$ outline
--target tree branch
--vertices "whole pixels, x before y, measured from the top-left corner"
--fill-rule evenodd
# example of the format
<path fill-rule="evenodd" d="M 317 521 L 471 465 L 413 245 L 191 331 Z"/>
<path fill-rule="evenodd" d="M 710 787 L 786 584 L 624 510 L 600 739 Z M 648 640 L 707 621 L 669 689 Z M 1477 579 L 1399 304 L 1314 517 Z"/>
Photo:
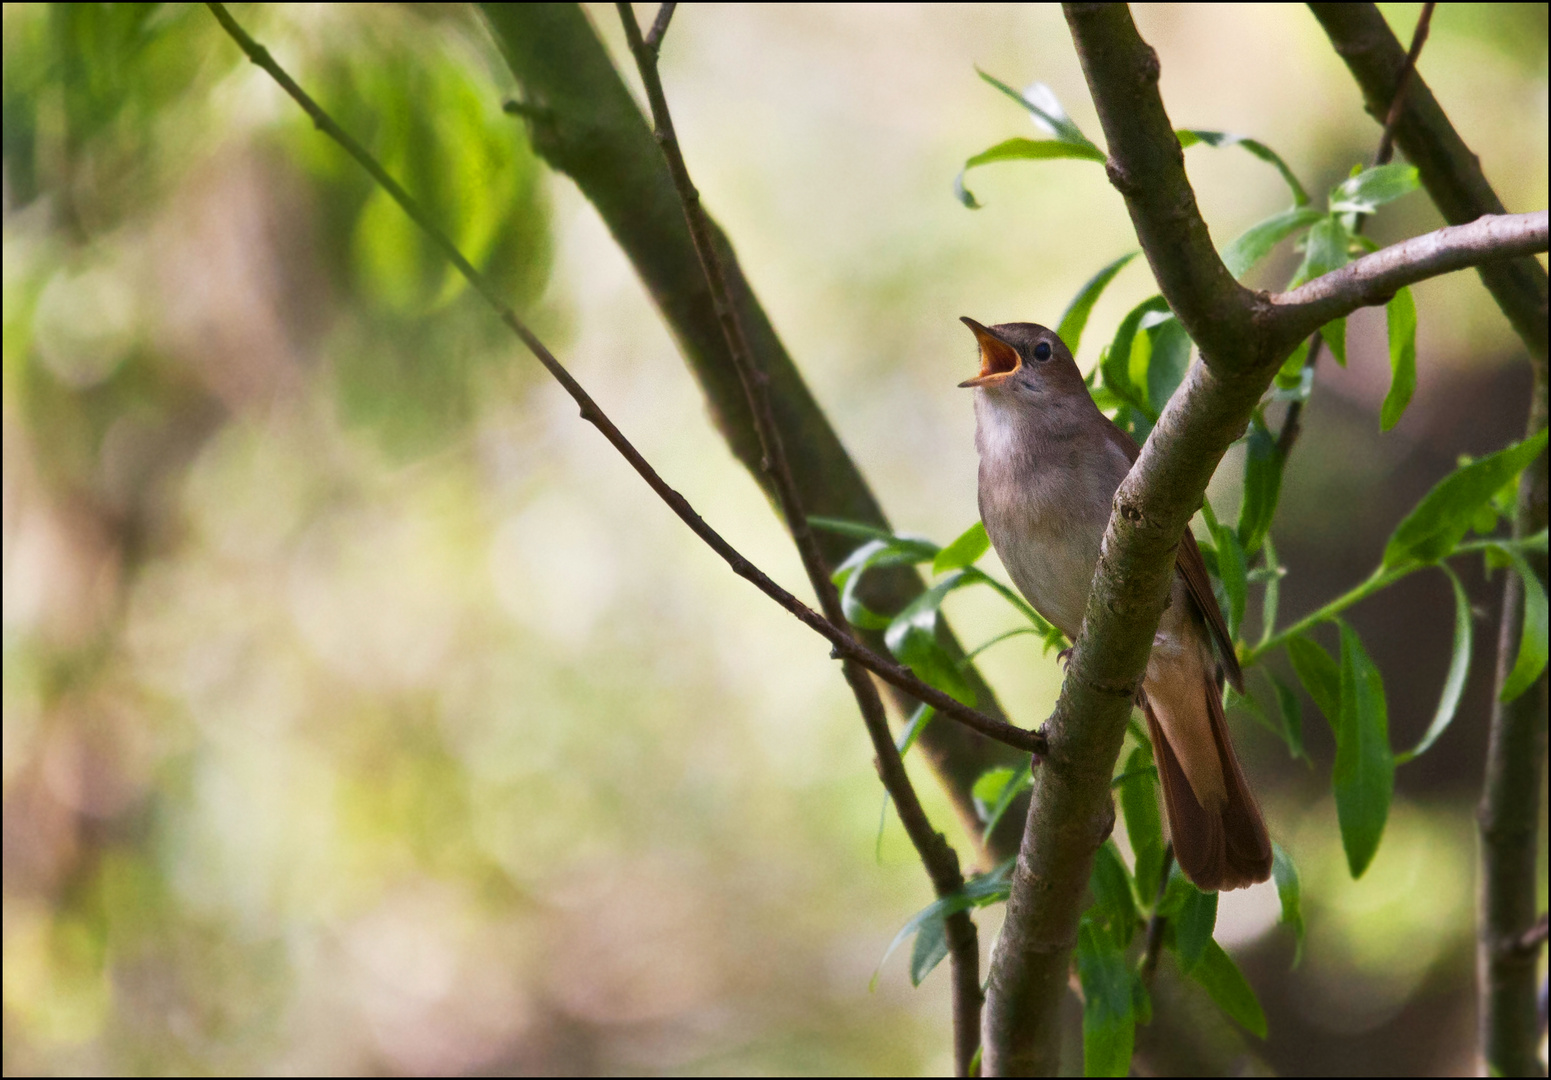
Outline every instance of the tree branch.
<path fill-rule="evenodd" d="M 534 148 L 552 167 L 570 177 L 592 203 L 635 268 L 705 394 L 714 423 L 736 457 L 773 498 L 748 403 L 728 350 L 668 171 L 649 128 L 582 9 L 574 4 L 482 4 L 494 38 L 527 99 L 523 112 Z M 731 294 L 758 366 L 767 378 L 772 407 L 802 502 L 809 512 L 890 529 L 881 507 L 801 377 L 747 281 L 727 239 L 711 220 L 709 225 Z M 976 837 L 981 830 L 972 795 L 973 784 L 988 768 L 1023 765 L 1025 758 L 959 725 L 932 723 L 919 734 L 918 745 L 942 779 L 961 819 Z M 896 613 L 924 589 L 921 577 L 911 566 L 896 566 L 871 570 L 859 589 L 860 598 L 874 611 Z M 1024 802 L 1006 815 L 986 844 L 992 862 L 1016 853 Z M 972 664 L 963 667 L 981 713 L 1006 719 L 992 691 Z M 855 541 L 832 533 L 816 538 L 828 563 L 841 561 Z M 966 655 L 941 618 L 937 639 L 956 661 Z M 860 637 L 877 653 L 885 650 L 881 631 L 862 631 Z M 895 692 L 894 702 L 907 711 L 914 704 Z"/>
<path fill-rule="evenodd" d="M 503 301 L 494 287 L 461 253 L 415 201 L 352 136 L 343 130 L 232 18 L 222 3 L 211 3 L 206 6 L 253 63 L 267 72 L 307 113 L 317 127 L 355 158 L 425 233 L 578 404 L 582 418 L 593 424 L 681 520 L 739 574 L 832 644 L 832 655 L 857 661 L 890 684 L 979 733 L 1030 753 L 1041 753 L 1043 736 L 982 714 L 919 680 L 908 668 L 867 648 L 783 589 L 738 552 L 700 517 L 693 507 L 657 473 L 560 362 Z"/>
<path fill-rule="evenodd" d="M 1113 825 L 1108 783 L 1174 573 L 1175 549 L 1224 452 L 1239 435 L 1282 360 L 1300 339 L 1327 321 L 1380 297 L 1378 292 L 1505 252 L 1544 247 L 1544 223 L 1485 223 L 1473 232 L 1433 235 L 1359 261 L 1347 275 L 1317 280 L 1286 298 L 1250 293 L 1231 279 L 1211 243 L 1183 168 L 1183 155 L 1158 93 L 1158 62 L 1122 5 L 1067 4 L 1066 17 L 1108 142 L 1109 174 L 1121 193 L 1166 300 L 1200 347 L 1204 362 L 1192 366 L 1116 494 L 1085 612 L 1056 710 L 1046 728 L 1051 749 L 1036 777 L 1005 922 L 992 962 L 988 991 L 985 1040 L 987 1072 L 1049 1074 L 1057 1068 L 1059 1008 L 1095 849 Z"/>
<path fill-rule="evenodd" d="M 678 142 L 660 75 L 655 44 L 643 39 L 630 2 L 617 4 L 627 39 L 647 93 L 658 142 L 666 159 L 726 342 L 746 394 L 761 445 L 763 464 L 824 615 L 832 625 L 846 625 L 840 598 L 808 522 L 771 409 L 766 380 L 758 368 L 730 294 L 710 229 Z M 860 664 L 847 660 L 843 667 L 874 749 L 878 772 L 940 900 L 964 888 L 958 855 L 942 834 L 934 830 L 917 796 L 894 742 L 877 688 Z M 979 982 L 979 947 L 975 925 L 967 911 L 957 911 L 944 920 L 953 986 L 954 1057 L 957 1076 L 968 1076 L 978 1047 L 982 997 Z M 666 15 L 659 17 L 659 27 L 666 27 Z"/>

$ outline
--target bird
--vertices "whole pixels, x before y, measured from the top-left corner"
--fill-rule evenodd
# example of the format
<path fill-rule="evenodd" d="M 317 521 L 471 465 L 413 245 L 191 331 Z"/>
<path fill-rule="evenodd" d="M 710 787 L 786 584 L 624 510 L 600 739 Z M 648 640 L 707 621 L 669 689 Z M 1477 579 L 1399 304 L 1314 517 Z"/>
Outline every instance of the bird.
<path fill-rule="evenodd" d="M 979 509 L 987 534 L 1013 582 L 1038 613 L 1075 642 L 1081 628 L 1089 589 L 1115 492 L 1140 453 L 1136 443 L 1098 409 L 1066 344 L 1050 329 L 1030 322 L 986 326 L 964 317 L 978 344 L 980 371 L 958 385 L 974 389 Z M 1169 603 L 1161 617 L 1137 700 L 1146 718 L 1175 857 L 1182 872 L 1203 892 L 1233 890 L 1266 880 L 1272 869 L 1272 847 L 1261 811 L 1243 773 L 1228 732 L 1221 697 L 1223 678 L 1242 691 L 1242 677 L 1228 627 L 1213 592 L 1199 547 L 1188 527 L 1180 543 Z"/>

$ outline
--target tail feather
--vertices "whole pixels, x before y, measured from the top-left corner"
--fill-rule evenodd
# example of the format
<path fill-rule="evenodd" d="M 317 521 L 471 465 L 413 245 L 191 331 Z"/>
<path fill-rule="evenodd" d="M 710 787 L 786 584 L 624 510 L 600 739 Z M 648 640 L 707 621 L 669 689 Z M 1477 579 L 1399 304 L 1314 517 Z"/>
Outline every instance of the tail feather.
<path fill-rule="evenodd" d="M 1243 887 L 1268 879 L 1272 863 L 1272 849 L 1263 819 L 1230 741 L 1217 688 L 1209 681 L 1205 687 L 1205 705 L 1224 778 L 1225 798 L 1205 807 L 1197 798 L 1151 702 L 1144 693 L 1140 697 L 1152 742 L 1176 859 L 1186 876 L 1203 891 L 1223 891 Z"/>

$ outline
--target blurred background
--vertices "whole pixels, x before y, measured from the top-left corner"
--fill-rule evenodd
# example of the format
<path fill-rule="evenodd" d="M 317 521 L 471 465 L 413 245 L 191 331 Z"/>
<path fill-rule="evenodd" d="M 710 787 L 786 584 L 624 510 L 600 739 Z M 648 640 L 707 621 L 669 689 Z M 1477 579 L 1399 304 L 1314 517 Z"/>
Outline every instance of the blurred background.
<path fill-rule="evenodd" d="M 826 647 L 694 541 L 381 195 L 220 32 L 202 6 L 6 5 L 4 12 L 4 1072 L 937 1073 L 949 1070 L 947 976 L 911 988 L 903 954 L 873 972 L 895 931 L 932 896 L 901 829 L 886 815 L 860 722 Z M 975 76 L 975 65 L 1016 86 L 1046 81 L 1092 138 L 1100 134 L 1060 12 L 1052 6 L 693 6 L 680 10 L 666 41 L 663 73 L 691 170 L 788 347 L 897 526 L 946 543 L 976 519 L 972 405 L 954 386 L 976 363 L 958 318 L 1055 323 L 1072 292 L 1135 242 L 1120 198 L 1088 162 L 1010 163 L 971 173 L 980 211 L 956 202 L 951 182 L 967 156 L 1031 129 L 1026 114 Z M 237 7 L 252 33 L 438 215 L 660 471 L 733 543 L 786 586 L 806 594 L 799 564 L 773 513 L 707 421 L 699 392 L 627 263 L 570 181 L 548 174 L 500 104 L 514 89 L 475 12 L 457 5 Z M 1299 966 L 1269 885 L 1224 897 L 1218 933 L 1260 993 L 1271 1022 L 1260 1065 L 1291 1073 L 1457 1073 L 1473 1069 L 1473 805 L 1479 793 L 1499 585 L 1460 565 L 1479 611 L 1476 663 L 1458 721 L 1431 753 L 1401 769 L 1384 847 L 1362 881 L 1349 880 L 1329 798 L 1329 730 L 1306 710 L 1312 768 L 1249 723 L 1236 734 L 1271 827 L 1303 872 L 1308 940 Z M 1282 618 L 1298 617 L 1368 574 L 1394 524 L 1462 453 L 1488 453 L 1522 434 L 1530 383 L 1524 352 L 1475 276 L 1461 273 L 1419 287 L 1419 388 L 1399 429 L 1380 437 L 1377 415 L 1389 379 L 1382 312 L 1353 316 L 1348 369 L 1323 364 L 1274 530 L 1286 562 Z M 1345 69 L 1302 6 L 1138 6 L 1174 124 L 1253 135 L 1275 147 L 1319 200 L 1379 138 Z M 1441 5 L 1419 67 L 1511 211 L 1547 205 L 1547 7 Z M 1393 744 L 1413 745 L 1433 715 L 1453 626 L 1444 577 L 1419 575 L 1350 613 L 1387 681 Z M 1287 204 L 1281 180 L 1248 153 L 1197 147 L 1186 159 L 1218 243 Z M 1016 720 L 1035 725 L 1055 701 L 1058 668 L 1025 636 L 986 652 L 981 664 Z M 1095 310 L 1078 361 L 1090 368 L 1124 310 L 1156 290 L 1138 259 Z M 959 592 L 946 611 L 971 645 L 1017 624 L 1000 600 Z M 1442 224 L 1423 193 L 1386 207 L 1368 231 L 1383 244 Z M 966 855 L 971 849 L 929 773 L 913 764 L 929 809 Z M 1241 454 L 1230 453 L 1210 493 L 1221 514 L 1236 506 Z M 612 7 L 589 7 L 617 62 L 626 55 Z M 1280 287 L 1298 256 L 1283 249 L 1255 282 Z M 1383 5 L 1404 42 L 1419 5 Z"/>

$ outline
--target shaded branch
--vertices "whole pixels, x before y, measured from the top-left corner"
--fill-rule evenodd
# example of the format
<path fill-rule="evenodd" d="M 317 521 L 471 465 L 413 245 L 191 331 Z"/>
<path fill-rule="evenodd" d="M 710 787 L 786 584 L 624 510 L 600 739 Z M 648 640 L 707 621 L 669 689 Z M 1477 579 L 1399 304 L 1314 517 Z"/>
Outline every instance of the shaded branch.
<path fill-rule="evenodd" d="M 504 302 L 495 288 L 461 253 L 417 203 L 354 138 L 342 129 L 232 18 L 222 3 L 206 5 L 251 61 L 271 76 L 307 113 L 319 130 L 330 137 L 357 161 L 423 231 L 578 404 L 582 418 L 593 424 L 683 522 L 739 574 L 832 644 L 832 654 L 857 661 L 889 683 L 977 732 L 1027 752 L 1039 753 L 1045 743 L 1042 736 L 977 712 L 918 679 L 908 668 L 867 648 L 783 589 L 738 552 L 700 517 L 693 507 L 657 473 L 560 362 Z"/>
<path fill-rule="evenodd" d="M 617 4 L 624 30 L 646 90 L 658 140 L 680 199 L 686 221 L 730 353 L 747 397 L 761 446 L 764 472 L 768 475 L 822 611 L 832 625 L 846 625 L 840 598 L 805 514 L 771 408 L 765 377 L 758 369 L 728 287 L 724 270 L 679 144 L 661 80 L 655 41 L 643 40 L 630 2 Z M 847 659 L 843 667 L 874 749 L 878 772 L 939 899 L 954 895 L 965 887 L 958 856 L 942 834 L 934 830 L 910 780 L 892 736 L 877 688 L 861 665 Z M 944 920 L 953 986 L 954 1057 L 957 1076 L 969 1076 L 978 1045 L 982 996 L 978 980 L 979 947 L 975 925 L 967 911 L 957 911 Z M 652 33 L 659 41 L 672 8 L 665 4 Z"/>
<path fill-rule="evenodd" d="M 712 420 L 736 457 L 773 498 L 747 399 L 729 354 L 668 171 L 645 120 L 583 10 L 575 4 L 481 4 L 493 36 L 526 98 L 525 117 L 532 145 L 550 166 L 572 179 L 595 208 L 634 267 L 706 397 Z M 709 225 L 735 306 L 768 391 L 795 482 L 807 512 L 891 528 L 877 500 L 809 390 L 744 276 L 731 245 L 711 219 Z M 973 783 L 989 768 L 1025 764 L 1017 753 L 960 725 L 932 723 L 922 731 L 916 745 L 943 780 L 958 814 L 975 837 L 982 831 L 972 795 Z M 860 583 L 859 596 L 874 612 L 896 613 L 924 590 L 922 579 L 912 566 L 876 568 Z M 1016 853 L 1023 801 L 1005 816 L 986 844 L 992 862 Z M 1005 719 L 994 694 L 973 664 L 962 668 L 981 713 Z M 817 538 L 827 562 L 837 564 L 855 542 L 832 533 Z M 941 617 L 937 640 L 957 662 L 966 655 Z M 861 631 L 859 636 L 878 653 L 886 651 L 881 631 Z M 914 702 L 891 689 L 895 704 L 908 711 Z"/>

